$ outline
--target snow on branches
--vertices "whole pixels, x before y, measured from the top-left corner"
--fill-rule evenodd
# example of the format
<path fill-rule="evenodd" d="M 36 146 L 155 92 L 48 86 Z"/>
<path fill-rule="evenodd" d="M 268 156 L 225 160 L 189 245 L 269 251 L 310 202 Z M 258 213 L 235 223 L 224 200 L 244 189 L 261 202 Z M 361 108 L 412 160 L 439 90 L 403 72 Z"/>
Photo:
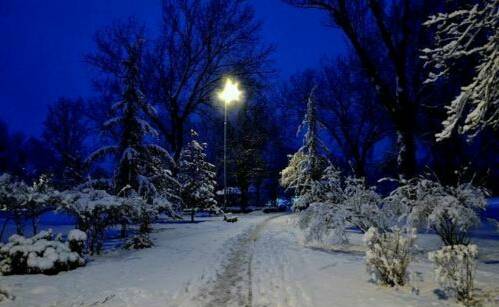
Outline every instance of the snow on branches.
<path fill-rule="evenodd" d="M 478 211 L 483 210 L 486 205 L 485 190 L 474 186 L 470 183 L 459 184 L 454 186 L 447 186 L 443 185 L 439 182 L 423 178 L 415 178 L 406 182 L 392 192 L 385 200 L 387 206 L 398 216 L 400 221 L 406 223 L 412 227 L 422 227 L 434 230 L 440 237 L 445 245 L 468 244 L 469 240 L 468 233 L 470 229 L 479 224 L 480 220 L 478 215 Z"/>
<path fill-rule="evenodd" d="M 374 281 L 387 286 L 404 286 L 408 280 L 408 274 L 407 269 L 412 259 L 411 252 L 416 240 L 416 229 L 407 229 L 403 230 L 395 228 L 388 232 L 380 232 L 377 228 L 373 227 L 364 234 L 364 240 L 368 249 L 366 252 L 366 262 L 368 271 Z"/>
<path fill-rule="evenodd" d="M 476 245 L 455 245 L 451 246 L 445 246 L 439 250 L 434 252 L 430 252 L 428 256 L 430 261 L 434 262 L 436 279 L 448 294 L 455 296 L 457 300 L 466 304 L 473 302 L 474 279 L 476 268 L 476 258 L 478 254 L 478 250 Z"/>
<path fill-rule="evenodd" d="M 320 153 L 320 149 L 326 150 L 318 135 L 319 123 L 317 116 L 316 104 L 313 95 L 313 89 L 308 99 L 307 110 L 306 114 L 298 132 L 305 130 L 304 134 L 303 145 L 295 154 L 291 156 L 289 164 L 281 173 L 281 185 L 287 189 L 293 190 L 297 198 L 293 206 L 295 210 L 302 210 L 308 207 L 311 203 L 322 200 L 320 196 L 321 192 L 320 181 L 324 171 L 330 162 Z"/>
<path fill-rule="evenodd" d="M 126 47 L 126 58 L 122 63 L 123 76 L 120 81 L 123 90 L 121 100 L 113 105 L 112 109 L 114 117 L 106 121 L 103 126 L 105 130 L 116 136 L 116 144 L 105 146 L 97 150 L 89 156 L 88 161 L 92 162 L 105 156 L 112 155 L 116 158 L 117 162 L 112 180 L 114 192 L 118 194 L 128 193 L 132 194 L 136 193 L 145 198 L 155 197 L 163 192 L 163 197 L 170 193 L 177 197 L 178 182 L 174 179 L 170 170 L 175 167 L 174 163 L 167 150 L 157 144 L 158 133 L 153 126 L 146 121 L 146 113 L 151 115 L 155 110 L 146 100 L 140 88 L 140 75 L 139 70 L 143 54 L 143 41 L 140 37 Z M 175 201 L 172 196 L 171 201 Z"/>
<path fill-rule="evenodd" d="M 343 179 L 338 172 L 332 166 L 327 168 L 321 180 L 317 186 L 321 191 L 321 200 L 311 204 L 308 208 L 300 214 L 299 223 L 300 227 L 306 231 L 306 240 L 319 242 L 325 244 L 331 243 L 335 244 L 348 242 L 345 230 L 349 227 L 355 227 L 364 232 L 373 227 L 385 230 L 392 226 L 391 220 L 393 215 L 389 207 L 384 207 L 382 197 L 376 193 L 374 188 L 367 185 L 364 179 L 350 177 Z"/>
<path fill-rule="evenodd" d="M 435 42 L 436 47 L 424 49 L 422 58 L 426 61 L 426 65 L 434 68 L 425 83 L 431 83 L 448 74 L 452 65 L 457 59 L 473 57 L 478 59 L 478 64 L 475 68 L 476 74 L 471 82 L 461 88 L 461 93 L 448 105 L 447 118 L 443 123 L 445 129 L 436 135 L 438 141 L 449 137 L 456 127 L 460 133 L 469 133 L 472 137 L 486 126 L 499 127 L 499 20 L 499 2 L 495 0 L 483 0 L 467 9 L 458 10 L 450 13 L 441 13 L 431 17 L 423 25 L 436 27 Z"/>
<path fill-rule="evenodd" d="M 149 202 L 137 194 L 130 194 L 126 197 L 121 197 L 110 194 L 102 190 L 86 189 L 82 191 L 66 191 L 61 193 L 60 202 L 60 210 L 64 211 L 74 216 L 77 221 L 77 228 L 85 232 L 88 236 L 87 243 L 90 253 L 99 253 L 102 249 L 105 232 L 107 228 L 114 225 L 133 224 L 138 224 L 141 235 L 150 231 L 151 224 L 161 211 L 173 216 L 176 211 L 174 205 L 165 198 L 159 197 L 155 197 Z"/>
<path fill-rule="evenodd" d="M 212 209 L 217 210 L 217 202 L 215 198 L 216 172 L 215 166 L 207 161 L 205 152 L 207 147 L 207 143 L 199 143 L 197 139 L 198 133 L 191 129 L 191 136 L 192 140 L 183 148 L 180 155 L 178 179 L 181 185 L 182 193 L 181 193 L 185 208 L 191 209 L 193 219 L 196 210 L 203 209 Z"/>
<path fill-rule="evenodd" d="M 4 245 L 0 244 L 0 274 L 4 275 L 17 274 L 35 274 L 39 273 L 52 274 L 62 271 L 70 270 L 85 264 L 85 260 L 75 251 L 71 250 L 68 244 L 53 238 L 51 230 L 47 231 L 42 231 L 31 238 L 26 238 L 19 235 L 14 235 L 9 238 L 9 242 Z"/>
<path fill-rule="evenodd" d="M 6 211 L 10 213 L 15 224 L 17 234 L 22 235 L 24 232 L 24 220 L 28 219 L 32 220 L 33 233 L 38 233 L 38 219 L 41 214 L 50 208 L 56 201 L 57 192 L 50 188 L 48 184 L 48 178 L 43 175 L 30 185 L 22 181 L 17 180 L 9 174 L 0 175 L 0 211 Z"/>

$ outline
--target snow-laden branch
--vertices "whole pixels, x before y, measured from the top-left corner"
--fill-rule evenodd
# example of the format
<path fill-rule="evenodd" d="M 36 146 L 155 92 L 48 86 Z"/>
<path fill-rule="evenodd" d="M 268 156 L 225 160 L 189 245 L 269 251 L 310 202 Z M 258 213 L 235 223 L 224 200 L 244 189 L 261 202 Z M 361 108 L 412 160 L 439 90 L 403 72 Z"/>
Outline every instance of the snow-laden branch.
<path fill-rule="evenodd" d="M 435 48 L 424 48 L 422 58 L 426 61 L 425 65 L 432 68 L 425 83 L 432 83 L 449 74 L 452 66 L 460 58 L 478 57 L 478 63 L 475 68 L 476 74 L 470 84 L 463 86 L 460 93 L 450 104 L 447 108 L 447 119 L 443 121 L 443 130 L 435 135 L 438 141 L 449 137 L 455 129 L 462 134 L 470 134 L 470 139 L 486 127 L 498 128 L 499 124 L 499 48 L 498 44 L 499 38 L 499 0 L 487 0 L 473 6 L 469 9 L 464 9 L 448 13 L 442 13 L 430 17 L 424 25 L 436 28 L 435 39 Z"/>

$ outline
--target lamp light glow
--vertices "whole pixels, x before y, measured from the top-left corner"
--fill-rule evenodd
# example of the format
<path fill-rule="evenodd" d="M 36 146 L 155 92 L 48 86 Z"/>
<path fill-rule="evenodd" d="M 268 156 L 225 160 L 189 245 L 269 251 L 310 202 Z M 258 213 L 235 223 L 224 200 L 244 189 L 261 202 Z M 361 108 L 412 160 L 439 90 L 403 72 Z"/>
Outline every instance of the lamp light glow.
<path fill-rule="evenodd" d="M 224 101 L 225 104 L 230 104 L 231 102 L 235 102 L 240 100 L 241 98 L 242 92 L 239 88 L 239 83 L 234 81 L 230 78 L 227 78 L 223 90 L 218 93 L 218 98 L 223 101 Z"/>

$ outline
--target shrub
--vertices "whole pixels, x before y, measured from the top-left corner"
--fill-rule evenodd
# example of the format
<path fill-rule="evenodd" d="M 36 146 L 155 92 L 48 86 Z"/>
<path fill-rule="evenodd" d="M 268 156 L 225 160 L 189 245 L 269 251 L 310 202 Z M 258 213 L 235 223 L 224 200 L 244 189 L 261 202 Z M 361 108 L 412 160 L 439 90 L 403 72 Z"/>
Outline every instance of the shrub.
<path fill-rule="evenodd" d="M 116 224 L 121 221 L 121 217 L 125 208 L 121 206 L 121 199 L 106 192 L 101 190 L 88 189 L 81 192 L 77 191 L 73 192 L 69 191 L 62 194 L 63 209 L 77 218 L 77 227 L 88 235 L 87 244 L 90 254 L 98 253 L 102 250 L 105 231 L 107 227 Z"/>
<path fill-rule="evenodd" d="M 454 245 L 452 246 L 445 246 L 437 251 L 428 253 L 429 259 L 434 262 L 436 279 L 442 288 L 449 294 L 456 297 L 459 302 L 468 303 L 473 300 L 473 291 L 476 266 L 475 260 L 478 253 L 477 246 L 475 245 Z"/>
<path fill-rule="evenodd" d="M 383 230 L 388 228 L 389 224 L 388 217 L 382 205 L 382 197 L 376 192 L 374 187 L 368 186 L 363 178 L 354 178 L 350 177 L 345 180 L 343 191 L 343 196 L 344 198 L 340 205 L 344 217 L 351 225 L 360 229 L 364 234 L 372 227 Z"/>
<path fill-rule="evenodd" d="M 298 223 L 300 227 L 305 233 L 305 241 L 317 242 L 323 244 L 342 244 L 348 242 L 345 231 L 346 229 L 345 218 L 340 214 L 339 210 L 335 210 L 334 205 L 327 203 L 313 203 L 305 210 L 300 213 Z"/>
<path fill-rule="evenodd" d="M 299 224 L 302 229 L 306 231 L 305 239 L 311 241 L 316 241 L 322 243 L 331 243 L 335 244 L 348 242 L 346 234 L 347 227 L 356 227 L 365 233 L 369 228 L 373 227 L 384 230 L 388 229 L 391 224 L 392 214 L 385 209 L 382 204 L 382 199 L 372 186 L 371 188 L 366 184 L 364 179 L 349 177 L 342 182 L 337 174 L 333 173 L 330 177 L 324 176 L 324 182 L 323 186 L 326 187 L 325 201 L 313 203 L 310 207 L 300 213 Z"/>
<path fill-rule="evenodd" d="M 35 274 L 39 273 L 50 274 L 55 274 L 61 271 L 66 271 L 84 265 L 85 261 L 78 253 L 71 251 L 67 243 L 53 239 L 52 231 L 43 231 L 29 239 L 19 235 L 10 236 L 8 243 L 0 246 L 0 273 L 4 275 L 17 274 Z"/>
<path fill-rule="evenodd" d="M 68 242 L 70 250 L 79 254 L 82 255 L 85 247 L 85 243 L 87 240 L 87 234 L 84 232 L 78 229 L 74 229 L 69 232 L 68 237 Z"/>
<path fill-rule="evenodd" d="M 385 200 L 387 207 L 397 208 L 399 218 L 401 216 L 410 227 L 423 227 L 434 230 L 440 237 L 445 245 L 469 244 L 469 231 L 474 227 L 480 223 L 478 211 L 483 210 L 486 205 L 485 191 L 478 187 L 474 187 L 471 183 L 461 184 L 454 186 L 445 186 L 438 182 L 422 178 L 415 178 L 405 183 L 391 193 Z"/>
<path fill-rule="evenodd" d="M 364 240 L 367 246 L 366 257 L 367 270 L 371 275 L 372 280 L 382 285 L 395 286 L 404 286 L 408 280 L 408 274 L 407 269 L 412 259 L 411 250 L 414 245 L 416 238 L 415 229 L 407 230 L 403 230 L 396 228 L 392 229 L 391 232 L 381 232 L 376 228 L 372 227 L 364 234 Z"/>
<path fill-rule="evenodd" d="M 41 175 L 36 181 L 29 185 L 22 181 L 18 180 L 9 174 L 4 174 L 0 176 L 0 210 L 9 212 L 13 221 L 16 226 L 16 232 L 19 236 L 24 234 L 24 222 L 30 218 L 32 226 L 32 230 L 35 235 L 38 231 L 38 220 L 41 214 L 51 209 L 54 202 L 56 203 L 57 191 L 51 189 L 48 184 L 48 177 Z"/>

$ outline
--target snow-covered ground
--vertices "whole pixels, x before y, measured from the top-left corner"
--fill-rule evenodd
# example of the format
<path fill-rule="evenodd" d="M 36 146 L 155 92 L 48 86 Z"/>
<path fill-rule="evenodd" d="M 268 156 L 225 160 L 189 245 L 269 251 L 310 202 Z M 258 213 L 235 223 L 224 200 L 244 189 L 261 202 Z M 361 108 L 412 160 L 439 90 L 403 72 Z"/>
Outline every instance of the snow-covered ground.
<path fill-rule="evenodd" d="M 195 224 L 157 224 L 153 236 L 156 244 L 154 248 L 137 251 L 118 250 L 96 258 L 85 267 L 53 276 L 37 275 L 13 276 L 0 276 L 0 286 L 16 297 L 13 301 L 3 302 L 5 306 L 238 306 L 431 306 L 454 305 L 453 301 L 439 298 L 438 286 L 434 283 L 430 264 L 426 259 L 426 252 L 439 244 L 434 235 L 421 235 L 419 260 L 410 268 L 413 272 L 412 285 L 401 289 L 381 288 L 369 282 L 364 263 L 363 252 L 359 234 L 352 233 L 352 245 L 338 249 L 330 249 L 303 245 L 300 232 L 295 225 L 293 215 L 265 215 L 257 213 L 241 216 L 238 223 L 227 223 L 218 218 L 204 218 L 204 222 Z M 499 304 L 499 243 L 495 240 L 480 237 L 474 240 L 482 251 L 477 278 L 477 285 L 483 295 L 487 295 Z"/>

